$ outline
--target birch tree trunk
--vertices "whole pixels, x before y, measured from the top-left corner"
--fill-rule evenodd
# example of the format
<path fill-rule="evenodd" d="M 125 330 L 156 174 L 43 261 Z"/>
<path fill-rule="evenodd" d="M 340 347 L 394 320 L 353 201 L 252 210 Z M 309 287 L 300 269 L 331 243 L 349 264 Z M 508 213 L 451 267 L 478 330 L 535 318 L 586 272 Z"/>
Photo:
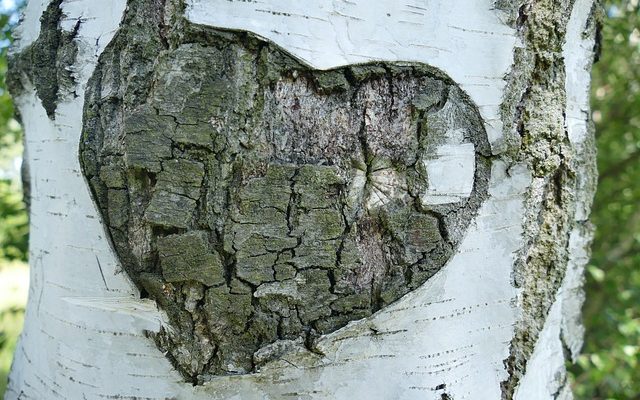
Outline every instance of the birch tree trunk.
<path fill-rule="evenodd" d="M 29 166 L 31 286 L 24 330 L 15 355 L 6 399 L 286 399 L 571 399 L 564 362 L 575 358 L 581 347 L 582 275 L 592 234 L 588 219 L 595 182 L 595 151 L 587 98 L 599 13 L 594 0 L 533 1 L 471 0 L 294 1 L 214 0 L 30 0 L 11 57 L 9 82 L 26 132 L 25 163 Z"/>

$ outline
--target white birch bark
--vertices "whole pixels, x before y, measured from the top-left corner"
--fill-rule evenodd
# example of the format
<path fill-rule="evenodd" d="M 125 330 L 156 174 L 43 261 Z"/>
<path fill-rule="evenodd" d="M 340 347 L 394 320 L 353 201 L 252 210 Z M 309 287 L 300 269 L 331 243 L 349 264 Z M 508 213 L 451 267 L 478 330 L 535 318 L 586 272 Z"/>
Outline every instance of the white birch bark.
<path fill-rule="evenodd" d="M 79 164 L 78 145 L 81 132 L 84 91 L 99 56 L 119 28 L 126 0 L 63 0 L 62 30 L 71 31 L 81 21 L 75 37 L 79 50 L 73 68 L 76 96 L 63 96 L 58 103 L 55 120 L 49 119 L 32 86 L 16 97 L 26 134 L 26 155 L 31 171 L 31 225 L 30 248 L 31 282 L 25 325 L 15 356 L 6 399 L 271 399 L 294 398 L 325 399 L 488 399 L 512 398 L 501 386 L 512 375 L 505 362 L 518 344 L 515 331 L 530 316 L 523 302 L 525 288 L 514 286 L 515 265 L 532 240 L 527 210 L 541 195 L 543 178 L 536 177 L 526 157 L 517 157 L 519 138 L 514 121 L 503 116 L 510 76 L 523 67 L 513 60 L 516 49 L 527 47 L 507 11 L 498 9 L 492 0 L 385 0 L 370 2 L 363 0 L 272 1 L 188 0 L 186 15 L 194 23 L 254 33 L 276 43 L 313 68 L 324 69 L 374 60 L 423 62 L 443 70 L 467 92 L 482 114 L 494 157 L 489 193 L 456 253 L 440 271 L 419 288 L 368 318 L 354 322 L 320 339 L 321 361 L 302 353 L 286 355 L 251 375 L 219 376 L 202 386 L 187 384 L 143 331 L 157 331 L 167 319 L 151 300 L 142 300 L 121 266 L 109 242 Z M 572 398 L 565 380 L 563 342 L 576 354 L 582 344 L 579 317 L 582 271 L 587 258 L 589 232 L 583 223 L 588 217 L 591 194 L 589 168 L 578 169 L 578 186 L 566 189 L 576 195 L 575 214 L 571 222 L 566 271 L 560 290 L 541 294 L 555 299 L 526 368 L 520 368 L 513 399 Z M 577 0 L 566 7 L 571 15 L 563 48 L 566 82 L 566 130 L 577 165 L 590 156 L 588 88 L 594 36 L 587 28 L 594 1 Z M 17 35 L 16 54 L 39 37 L 39 19 L 50 0 L 30 0 Z M 453 196 L 464 195 L 474 176 L 449 168 L 433 169 L 443 172 L 432 179 Z"/>

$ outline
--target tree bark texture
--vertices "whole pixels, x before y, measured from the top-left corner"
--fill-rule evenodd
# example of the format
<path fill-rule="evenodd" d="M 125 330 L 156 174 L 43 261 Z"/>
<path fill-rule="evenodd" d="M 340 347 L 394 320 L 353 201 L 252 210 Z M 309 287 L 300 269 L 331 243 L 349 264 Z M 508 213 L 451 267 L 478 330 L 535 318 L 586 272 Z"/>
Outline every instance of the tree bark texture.
<path fill-rule="evenodd" d="M 564 362 L 577 356 L 581 346 L 582 276 L 591 236 L 588 217 L 595 184 L 595 151 L 588 104 L 589 77 L 600 13 L 593 0 L 444 2 L 440 0 L 275 2 L 211 0 L 33 0 L 28 3 L 11 57 L 9 83 L 25 127 L 31 210 L 31 287 L 24 331 L 17 349 L 6 398 L 257 399 L 307 398 L 314 399 L 571 399 Z"/>

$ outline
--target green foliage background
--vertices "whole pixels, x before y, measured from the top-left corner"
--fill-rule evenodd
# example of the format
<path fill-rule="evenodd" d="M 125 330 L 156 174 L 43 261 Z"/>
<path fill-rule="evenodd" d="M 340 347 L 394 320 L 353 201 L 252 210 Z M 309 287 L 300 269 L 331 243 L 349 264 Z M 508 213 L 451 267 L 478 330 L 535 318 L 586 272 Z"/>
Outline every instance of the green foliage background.
<path fill-rule="evenodd" d="M 28 229 L 27 218 L 22 198 L 20 182 L 16 177 L 16 161 L 22 154 L 22 133 L 19 125 L 13 117 L 14 112 L 13 104 L 4 84 L 7 67 L 7 47 L 10 42 L 10 14 L 0 14 L 0 75 L 3 82 L 0 86 L 0 214 L 1 218 L 0 229 L 0 259 L 11 260 L 26 260 L 27 252 L 27 238 Z"/>
<path fill-rule="evenodd" d="M 587 330 L 585 346 L 577 366 L 573 367 L 574 391 L 578 399 L 640 399 L 640 9 L 638 0 L 607 0 L 605 5 L 608 16 L 603 28 L 601 58 L 594 68 L 592 86 L 592 107 L 596 130 L 598 150 L 599 184 L 592 216 L 596 231 L 592 257 L 587 274 L 587 299 L 584 309 L 584 322 Z"/>
<path fill-rule="evenodd" d="M 571 377 L 576 398 L 583 400 L 640 400 L 640 13 L 639 0 L 606 0 L 605 5 L 608 15 L 602 33 L 602 55 L 593 72 L 592 108 L 597 131 L 600 178 L 592 219 L 597 228 L 593 249 L 593 255 L 586 277 L 587 299 L 584 310 L 584 320 L 587 330 L 585 346 L 577 364 L 571 367 Z M 22 151 L 20 127 L 13 118 L 13 105 L 4 85 L 0 83 L 0 279 L 15 276 L 7 271 L 22 268 L 18 262 L 27 258 L 27 218 L 15 164 Z M 6 290 L 0 294 L 0 398 L 3 393 L 11 356 L 21 324 L 24 304 L 18 304 L 10 298 L 14 292 Z M 3 83 L 6 70 L 6 46 L 10 40 L 10 21 L 16 11 L 7 8 L 0 16 L 0 79 Z"/>
<path fill-rule="evenodd" d="M 22 152 L 22 132 L 19 124 L 14 118 L 13 104 L 4 84 L 7 67 L 7 50 L 11 40 L 11 28 L 16 18 L 15 9 L 21 2 L 16 3 L 7 8 L 3 1 L 0 13 L 0 398 L 3 397 L 8 373 L 16 341 L 22 325 L 24 313 L 24 297 L 15 289 L 26 281 L 26 270 L 28 225 L 27 213 L 23 202 L 19 171 L 19 163 Z"/>

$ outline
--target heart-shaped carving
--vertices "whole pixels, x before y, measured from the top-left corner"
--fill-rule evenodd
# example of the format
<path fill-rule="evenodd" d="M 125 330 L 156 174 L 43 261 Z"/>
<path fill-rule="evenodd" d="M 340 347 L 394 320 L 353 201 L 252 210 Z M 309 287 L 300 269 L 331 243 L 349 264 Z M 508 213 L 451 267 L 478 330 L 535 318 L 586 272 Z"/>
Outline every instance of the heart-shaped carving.
<path fill-rule="evenodd" d="M 142 46 L 139 33 L 121 32 L 103 54 L 87 91 L 81 157 L 83 168 L 121 263 L 134 282 L 167 312 L 172 326 L 153 337 L 183 374 L 193 380 L 207 374 L 246 373 L 256 369 L 256 352 L 282 340 L 302 341 L 312 350 L 314 338 L 374 313 L 419 286 L 440 269 L 452 255 L 486 193 L 489 168 L 487 138 L 478 111 L 457 85 L 437 70 L 421 64 L 375 63 L 314 72 L 271 44 L 243 34 L 202 29 L 170 47 L 151 34 Z"/>

